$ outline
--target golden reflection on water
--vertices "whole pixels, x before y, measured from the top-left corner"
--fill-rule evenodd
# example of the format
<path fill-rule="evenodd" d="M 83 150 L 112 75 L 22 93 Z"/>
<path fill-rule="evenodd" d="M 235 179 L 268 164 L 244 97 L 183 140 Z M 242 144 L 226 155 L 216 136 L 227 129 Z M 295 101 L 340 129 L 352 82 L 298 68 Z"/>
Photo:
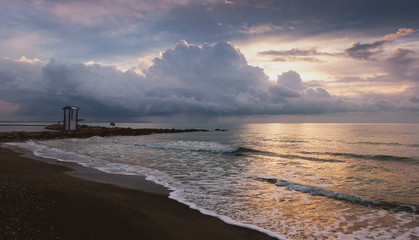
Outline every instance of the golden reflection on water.
<path fill-rule="evenodd" d="M 354 139 L 365 134 L 356 125 L 348 129 L 334 128 L 333 124 L 265 124 L 248 127 L 264 133 L 264 143 L 256 148 L 267 153 L 263 156 L 249 157 L 247 171 L 255 176 L 264 176 L 307 186 L 315 186 L 320 184 L 321 188 L 334 192 L 361 196 L 369 199 L 393 201 L 402 201 L 396 195 L 391 199 L 386 192 L 394 185 L 401 186 L 409 186 L 408 182 L 415 178 L 415 174 L 403 164 L 392 163 L 392 170 L 386 170 L 386 162 L 380 163 L 377 167 L 377 162 L 362 158 L 355 161 L 350 161 L 351 154 L 362 154 L 363 149 L 357 149 L 357 145 Z M 282 229 L 287 232 L 287 237 L 298 239 L 321 239 L 338 238 L 340 234 L 351 234 L 364 229 L 368 226 L 369 231 L 381 231 L 381 229 L 391 229 L 393 225 L 400 225 L 400 220 L 396 214 L 390 215 L 385 211 L 334 199 L 323 196 L 310 195 L 265 182 L 258 182 L 258 192 L 264 192 L 256 197 L 251 195 L 246 198 L 248 205 L 243 207 L 254 209 L 259 212 L 269 212 L 278 214 L 270 217 L 270 221 L 259 224 L 266 229 Z M 382 139 L 371 138 L 366 140 L 373 143 Z M 412 222 L 407 222 L 405 229 L 412 228 Z M 255 185 L 251 185 L 247 191 L 251 192 Z M 412 204 L 418 204 L 417 199 L 412 199 Z M 403 227 L 393 231 L 403 231 Z M 332 155 L 327 153 L 345 153 Z M 389 179 L 399 181 L 391 183 Z M 403 173 L 404 177 L 396 176 Z M 402 200 L 408 199 L 404 195 Z M 288 226 L 300 226 L 294 228 Z"/>
<path fill-rule="evenodd" d="M 267 229 L 282 229 L 288 232 L 287 236 L 299 239 L 307 237 L 316 238 L 316 232 L 320 231 L 324 231 L 328 229 L 343 230 L 345 222 L 335 213 L 340 210 L 341 206 L 336 206 L 336 204 L 329 204 L 332 200 L 321 197 L 310 197 L 304 196 L 304 194 L 282 188 L 267 183 L 260 187 L 264 194 L 257 197 L 249 196 L 247 199 L 248 204 L 245 208 L 252 208 L 259 212 L 269 213 L 268 212 L 278 214 L 271 217 L 270 221 L 264 222 L 262 226 Z M 295 226 L 294 232 L 289 232 L 289 226 Z"/>
<path fill-rule="evenodd" d="M 403 162 L 369 160 L 368 156 L 378 156 L 394 155 L 404 157 L 415 156 L 414 148 L 404 147 L 399 147 L 397 152 L 392 152 L 394 149 L 380 143 L 392 142 L 414 144 L 411 139 L 385 139 L 386 134 L 381 134 L 380 129 L 392 130 L 397 137 L 401 130 L 405 137 L 408 132 L 408 125 L 405 130 L 388 125 L 350 124 L 344 129 L 341 124 L 282 124 L 274 123 L 270 124 L 248 125 L 248 130 L 264 134 L 264 143 L 256 148 L 273 154 L 252 159 L 248 162 L 254 165 L 254 171 L 264 170 L 263 174 L 275 176 L 284 175 L 281 169 L 285 168 L 293 173 L 293 177 L 308 185 L 312 182 L 319 182 L 325 185 L 328 190 L 351 194 L 359 194 L 365 197 L 377 200 L 387 199 L 387 201 L 404 202 L 419 205 L 417 197 L 419 193 L 419 188 L 411 190 L 411 194 L 400 196 L 396 194 L 387 194 L 391 192 L 412 186 L 412 181 L 417 178 L 416 174 L 419 170 L 417 164 L 409 167 Z M 361 159 L 357 156 L 367 156 Z M 354 184 L 357 190 L 354 192 Z"/>
<path fill-rule="evenodd" d="M 386 210 L 381 210 L 382 214 L 377 216 L 376 209 L 344 202 L 341 202 L 321 196 L 311 196 L 267 183 L 261 183 L 257 192 L 264 192 L 255 197 L 251 195 L 246 197 L 247 205 L 242 205 L 242 210 L 253 209 L 257 212 L 263 213 L 266 220 L 266 213 L 276 214 L 271 215 L 269 221 L 260 221 L 258 226 L 268 229 L 276 230 L 280 229 L 287 233 L 287 237 L 294 239 L 335 239 L 339 237 L 339 234 L 351 234 L 358 231 L 362 231 L 367 226 L 370 231 L 381 231 L 381 229 L 391 229 L 393 226 L 400 225 L 400 218 L 403 218 L 401 213 L 399 218 L 395 215 L 386 214 Z M 414 222 L 408 222 L 402 228 L 395 230 L 401 232 L 416 227 Z M 241 219 L 245 223 L 254 223 L 255 218 L 251 220 Z M 251 193 L 255 185 L 252 185 L 249 190 Z"/>

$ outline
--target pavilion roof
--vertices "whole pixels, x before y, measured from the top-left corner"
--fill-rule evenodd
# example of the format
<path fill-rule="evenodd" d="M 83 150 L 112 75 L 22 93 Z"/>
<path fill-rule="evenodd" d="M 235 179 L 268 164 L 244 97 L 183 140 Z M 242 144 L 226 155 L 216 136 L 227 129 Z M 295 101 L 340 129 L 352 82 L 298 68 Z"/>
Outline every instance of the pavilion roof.
<path fill-rule="evenodd" d="M 67 109 L 74 110 L 79 110 L 81 109 L 75 106 L 67 106 L 61 109 L 63 110 Z"/>

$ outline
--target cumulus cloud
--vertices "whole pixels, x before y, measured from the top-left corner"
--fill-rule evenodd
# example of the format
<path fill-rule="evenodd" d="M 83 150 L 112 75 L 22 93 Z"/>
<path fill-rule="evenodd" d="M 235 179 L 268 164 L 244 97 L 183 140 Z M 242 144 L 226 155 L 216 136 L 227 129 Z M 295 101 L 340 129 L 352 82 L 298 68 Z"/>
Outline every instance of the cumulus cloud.
<path fill-rule="evenodd" d="M 261 101 L 266 97 L 263 90 L 268 84 L 268 78 L 260 68 L 248 65 L 246 60 L 239 50 L 231 44 L 223 42 L 212 44 L 205 44 L 201 46 L 190 45 L 183 41 L 174 48 L 165 51 L 160 58 L 154 59 L 153 64 L 142 76 L 132 71 L 123 72 L 113 67 L 99 65 L 94 63 L 86 64 L 65 63 L 58 60 L 52 59 L 46 64 L 34 61 L 13 61 L 4 59 L 0 66 L 1 96 L 6 101 L 14 102 L 21 105 L 20 114 L 39 114 L 39 108 L 43 111 L 55 111 L 65 105 L 78 105 L 92 114 L 117 113 L 128 115 L 158 115 L 184 113 L 226 114 L 237 114 L 245 104 L 257 99 Z"/>
<path fill-rule="evenodd" d="M 306 91 L 306 95 L 309 97 L 322 98 L 327 98 L 331 97 L 330 93 L 326 90 L 323 88 L 320 87 L 315 89 L 311 88 Z"/>
<path fill-rule="evenodd" d="M 68 63 L 53 59 L 46 63 L 25 58 L 18 60 L 2 59 L 0 65 L 0 100 L 3 106 L 20 106 L 16 113 L 30 116 L 53 115 L 60 119 L 60 108 L 66 105 L 78 105 L 82 110 L 84 116 L 123 118 L 130 117 L 178 115 L 176 114 L 215 116 L 284 114 L 315 114 L 354 111 L 362 111 L 362 109 L 378 109 L 382 107 L 386 109 L 397 108 L 389 100 L 387 105 L 377 100 L 373 101 L 375 108 L 371 105 L 365 106 L 353 100 L 332 95 L 324 87 L 305 84 L 297 72 L 290 70 L 279 75 L 276 83 L 270 83 L 263 69 L 249 65 L 240 50 L 230 43 L 222 42 L 197 46 L 182 40 L 173 48 L 167 50 L 159 57 L 154 59 L 152 66 L 141 75 L 132 70 L 122 71 L 114 67 L 90 63 Z M 417 105 L 414 98 L 407 99 L 412 106 Z"/>
<path fill-rule="evenodd" d="M 290 70 L 290 71 L 282 73 L 281 75 L 278 75 L 277 84 L 283 85 L 284 86 L 288 88 L 299 90 L 304 89 L 303 83 L 299 73 L 296 72 L 292 70 Z"/>

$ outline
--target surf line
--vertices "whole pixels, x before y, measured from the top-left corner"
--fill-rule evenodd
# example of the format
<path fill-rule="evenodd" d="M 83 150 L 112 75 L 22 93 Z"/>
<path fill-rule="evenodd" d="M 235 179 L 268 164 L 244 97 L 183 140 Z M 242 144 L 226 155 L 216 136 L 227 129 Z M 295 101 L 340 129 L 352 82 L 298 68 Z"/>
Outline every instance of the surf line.
<path fill-rule="evenodd" d="M 316 187 L 298 184 L 278 179 L 270 178 L 255 178 L 255 180 L 266 182 L 273 184 L 279 187 L 284 187 L 296 191 L 313 195 L 326 197 L 338 200 L 349 202 L 356 204 L 383 209 L 396 212 L 406 212 L 410 213 L 419 214 L 417 207 L 413 206 L 408 206 L 397 203 L 391 202 L 386 202 L 373 200 L 354 195 L 330 191 L 325 189 Z"/>

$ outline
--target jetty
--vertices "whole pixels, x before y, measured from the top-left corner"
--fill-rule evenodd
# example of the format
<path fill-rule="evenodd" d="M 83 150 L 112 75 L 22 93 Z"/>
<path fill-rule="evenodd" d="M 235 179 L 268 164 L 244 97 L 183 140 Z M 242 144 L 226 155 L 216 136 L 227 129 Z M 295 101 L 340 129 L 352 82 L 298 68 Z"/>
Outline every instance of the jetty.
<path fill-rule="evenodd" d="M 95 136 L 105 137 L 112 136 L 132 136 L 169 133 L 201 132 L 207 132 L 210 130 L 202 129 L 169 129 L 147 128 L 142 128 L 138 129 L 134 128 L 112 127 L 104 127 L 96 126 L 80 125 L 77 127 L 77 131 L 66 131 L 63 125 L 57 124 L 51 124 L 45 128 L 51 131 L 33 132 L 20 131 L 4 132 L 0 132 L 0 142 L 21 142 L 31 140 L 46 140 L 51 139 L 74 138 L 87 138 Z"/>

